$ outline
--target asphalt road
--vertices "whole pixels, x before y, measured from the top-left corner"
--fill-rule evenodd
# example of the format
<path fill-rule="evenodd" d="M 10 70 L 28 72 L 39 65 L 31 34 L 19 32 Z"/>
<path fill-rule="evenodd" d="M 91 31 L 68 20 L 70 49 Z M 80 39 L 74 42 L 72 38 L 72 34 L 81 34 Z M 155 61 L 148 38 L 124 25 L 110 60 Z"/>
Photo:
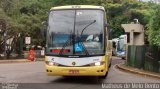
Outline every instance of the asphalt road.
<path fill-rule="evenodd" d="M 109 71 L 107 78 L 103 80 L 95 77 L 70 77 L 52 76 L 47 76 L 47 75 L 45 71 L 45 66 L 44 62 L 33 62 L 19 63 L 1 64 L 0 65 L 0 80 L 1 86 L 0 84 L 0 89 L 5 89 L 7 88 L 3 86 L 9 86 L 9 83 L 12 88 L 13 89 L 102 89 L 103 86 L 101 85 L 106 84 L 112 84 L 112 87 L 114 87 L 113 83 L 117 83 L 118 85 L 116 85 L 118 88 L 122 88 L 118 86 L 120 83 L 126 84 L 124 83 L 160 83 L 160 80 L 155 78 L 148 77 L 140 75 L 138 75 L 121 71 L 115 68 L 115 64 L 123 63 L 125 61 L 118 58 L 114 57 L 112 61 L 112 65 Z"/>

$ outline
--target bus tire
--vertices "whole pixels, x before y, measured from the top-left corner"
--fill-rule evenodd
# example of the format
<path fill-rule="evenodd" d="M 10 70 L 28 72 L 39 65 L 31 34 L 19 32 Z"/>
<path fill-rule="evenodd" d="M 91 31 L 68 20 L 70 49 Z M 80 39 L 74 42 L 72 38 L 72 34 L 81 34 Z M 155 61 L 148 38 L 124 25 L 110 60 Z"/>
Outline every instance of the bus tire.
<path fill-rule="evenodd" d="M 99 76 L 100 79 L 105 79 L 107 77 L 108 73 L 107 71 L 106 74 L 103 76 Z"/>
<path fill-rule="evenodd" d="M 123 60 L 125 60 L 125 57 L 122 57 Z"/>
<path fill-rule="evenodd" d="M 110 61 L 109 68 L 111 67 L 111 63 Z"/>
<path fill-rule="evenodd" d="M 114 52 L 112 50 L 112 56 L 115 56 Z"/>

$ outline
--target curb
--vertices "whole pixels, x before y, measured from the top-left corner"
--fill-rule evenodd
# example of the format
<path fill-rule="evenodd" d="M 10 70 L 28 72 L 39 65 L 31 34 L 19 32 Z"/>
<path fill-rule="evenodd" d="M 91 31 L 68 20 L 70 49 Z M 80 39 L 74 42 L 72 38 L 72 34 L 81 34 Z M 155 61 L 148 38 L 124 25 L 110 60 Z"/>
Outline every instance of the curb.
<path fill-rule="evenodd" d="M 121 70 L 126 71 L 128 72 L 137 74 L 146 76 L 151 77 L 157 78 L 160 79 L 160 75 L 157 74 L 147 73 L 147 71 L 145 72 L 146 71 L 143 72 L 139 70 L 139 71 L 135 69 L 135 70 L 129 68 L 123 67 L 121 66 L 124 64 L 117 64 L 116 67 L 117 68 Z"/>
<path fill-rule="evenodd" d="M 35 59 L 37 60 L 33 61 L 26 59 L 16 59 L 4 60 L 0 60 L 0 64 L 7 63 L 20 63 L 27 62 L 31 62 L 44 61 L 46 59 L 42 58 L 37 58 Z"/>
<path fill-rule="evenodd" d="M 0 64 L 7 63 L 18 63 L 29 62 L 33 62 L 27 59 L 19 59 L 17 60 L 0 60 Z"/>

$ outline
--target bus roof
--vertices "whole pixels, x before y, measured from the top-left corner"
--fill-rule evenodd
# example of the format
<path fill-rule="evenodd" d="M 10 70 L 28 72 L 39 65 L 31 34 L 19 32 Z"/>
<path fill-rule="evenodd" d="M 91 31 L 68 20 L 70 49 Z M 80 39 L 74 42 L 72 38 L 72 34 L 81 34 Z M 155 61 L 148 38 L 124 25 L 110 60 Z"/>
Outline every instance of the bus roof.
<path fill-rule="evenodd" d="M 119 38 L 115 38 L 111 40 L 114 42 L 118 42 Z"/>
<path fill-rule="evenodd" d="M 89 5 L 69 5 L 67 6 L 61 6 L 53 7 L 49 10 L 53 10 L 66 9 L 96 9 L 105 10 L 103 6 L 99 6 Z"/>
<path fill-rule="evenodd" d="M 127 36 L 128 35 L 122 35 L 118 38 L 123 38 Z"/>

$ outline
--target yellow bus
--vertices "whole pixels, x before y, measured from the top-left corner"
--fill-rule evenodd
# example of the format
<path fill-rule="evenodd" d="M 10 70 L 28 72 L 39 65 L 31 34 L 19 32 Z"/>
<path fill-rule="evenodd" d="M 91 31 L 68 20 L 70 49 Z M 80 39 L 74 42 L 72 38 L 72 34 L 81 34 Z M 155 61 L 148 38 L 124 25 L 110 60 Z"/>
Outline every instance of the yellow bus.
<path fill-rule="evenodd" d="M 60 6 L 51 8 L 49 13 L 47 25 L 46 38 L 46 48 L 45 55 L 46 71 L 49 76 L 98 76 L 104 78 L 107 76 L 108 71 L 111 64 L 112 52 L 111 47 L 112 49 L 111 41 L 109 41 L 110 30 L 107 30 L 107 25 L 106 21 L 105 11 L 104 7 L 100 6 L 84 5 L 72 5 L 68 6 Z"/>

